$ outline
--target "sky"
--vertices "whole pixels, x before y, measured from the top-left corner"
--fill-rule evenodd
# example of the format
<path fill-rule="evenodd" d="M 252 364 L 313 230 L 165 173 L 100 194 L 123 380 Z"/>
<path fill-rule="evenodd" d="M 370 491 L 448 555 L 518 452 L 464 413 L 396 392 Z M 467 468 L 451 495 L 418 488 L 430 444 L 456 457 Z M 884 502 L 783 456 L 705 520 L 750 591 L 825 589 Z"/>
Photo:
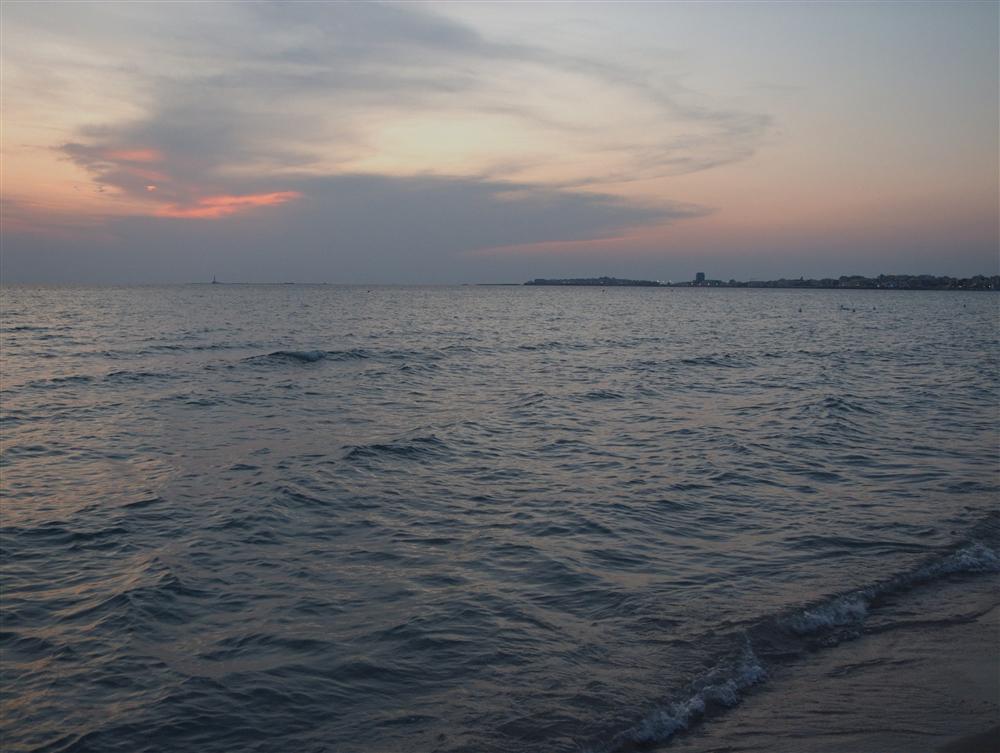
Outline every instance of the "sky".
<path fill-rule="evenodd" d="M 720 280 L 923 273 L 959 276 L 1000 273 L 997 230 L 1000 219 L 1000 2 L 617 2 L 613 3 L 53 2 L 6 0 L 0 6 L 0 83 L 2 87 L 0 278 L 5 282 L 93 282 L 282 281 L 346 283 L 519 282 L 537 277 L 611 276 L 684 281 L 700 271 Z"/>

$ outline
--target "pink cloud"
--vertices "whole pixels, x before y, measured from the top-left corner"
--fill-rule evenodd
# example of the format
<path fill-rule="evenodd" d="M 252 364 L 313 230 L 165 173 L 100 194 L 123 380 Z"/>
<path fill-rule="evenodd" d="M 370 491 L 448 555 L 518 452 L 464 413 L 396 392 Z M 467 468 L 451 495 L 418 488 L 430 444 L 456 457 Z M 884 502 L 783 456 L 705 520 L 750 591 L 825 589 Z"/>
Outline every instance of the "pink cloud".
<path fill-rule="evenodd" d="M 163 161 L 164 158 L 162 153 L 155 149 L 149 148 L 139 148 L 135 149 L 104 150 L 99 155 L 110 161 L 119 162 L 135 162 L 146 163 Z"/>
<path fill-rule="evenodd" d="M 282 191 L 269 193 L 242 195 L 222 195 L 210 196 L 199 199 L 191 206 L 183 206 L 175 204 L 162 207 L 156 212 L 157 216 L 175 218 L 186 218 L 215 219 L 259 207 L 279 205 L 301 197 L 301 193 L 296 191 Z"/>

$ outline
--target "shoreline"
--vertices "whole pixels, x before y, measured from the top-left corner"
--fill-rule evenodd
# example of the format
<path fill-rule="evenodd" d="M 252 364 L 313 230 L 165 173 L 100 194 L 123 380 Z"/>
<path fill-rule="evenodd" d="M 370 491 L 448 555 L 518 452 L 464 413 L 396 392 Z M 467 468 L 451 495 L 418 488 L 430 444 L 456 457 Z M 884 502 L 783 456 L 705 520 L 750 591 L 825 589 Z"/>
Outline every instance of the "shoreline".
<path fill-rule="evenodd" d="M 938 749 L 938 753 L 983 753 L 987 751 L 1000 751 L 1000 724 L 982 733 L 970 735 L 957 739 Z"/>
<path fill-rule="evenodd" d="M 1000 574 L 988 574 L 950 578 L 894 597 L 870 617 L 859 637 L 819 651 L 775 670 L 767 682 L 749 692 L 741 704 L 656 749 L 692 753 L 767 751 L 771 753 L 911 753 L 915 751 L 938 751 L 942 753 L 995 753 L 1000 750 L 1000 653 Z"/>

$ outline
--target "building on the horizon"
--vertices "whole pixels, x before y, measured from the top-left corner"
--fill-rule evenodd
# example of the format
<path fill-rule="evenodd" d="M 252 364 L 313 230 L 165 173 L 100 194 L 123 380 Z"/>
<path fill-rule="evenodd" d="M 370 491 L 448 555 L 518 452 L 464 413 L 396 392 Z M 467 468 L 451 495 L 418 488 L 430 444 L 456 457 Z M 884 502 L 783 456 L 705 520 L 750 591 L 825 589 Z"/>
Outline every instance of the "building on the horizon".
<path fill-rule="evenodd" d="M 705 283 L 706 276 L 704 272 L 697 272 L 695 276 L 695 280 L 694 281 L 696 285 L 704 285 Z"/>

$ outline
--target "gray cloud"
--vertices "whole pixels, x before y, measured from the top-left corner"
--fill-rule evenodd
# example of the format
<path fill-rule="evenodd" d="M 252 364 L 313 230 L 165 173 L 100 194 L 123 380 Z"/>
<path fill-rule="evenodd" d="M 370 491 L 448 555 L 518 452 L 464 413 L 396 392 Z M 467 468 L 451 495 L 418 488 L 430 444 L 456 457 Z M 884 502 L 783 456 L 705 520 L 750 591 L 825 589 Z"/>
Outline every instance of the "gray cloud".
<path fill-rule="evenodd" d="M 467 258 L 466 251 L 500 246 L 603 237 L 630 225 L 667 222 L 706 214 L 707 208 L 685 205 L 638 207 L 607 195 L 550 191 L 521 184 L 452 177 L 393 178 L 367 175 L 346 175 L 337 177 L 300 179 L 286 186 L 303 194 L 301 200 L 214 220 L 133 217 L 111 220 L 101 240 L 77 242 L 71 249 L 61 239 L 27 235 L 13 236 L 3 257 L 4 276 L 11 281 L 51 278 L 62 270 L 80 280 L 80 258 L 87 258 L 85 281 L 186 281 L 218 277 L 230 280 L 255 281 L 287 280 L 345 282 L 458 282 L 496 279 L 496 275 L 531 267 L 533 262 Z"/>
<path fill-rule="evenodd" d="M 83 131 L 79 140 L 64 146 L 66 155 L 92 172 L 98 181 L 138 196 L 146 186 L 134 165 L 116 164 L 107 154 L 127 148 L 154 148 L 165 154 L 172 186 L 158 195 L 178 197 L 201 190 L 226 190 L 226 169 L 256 165 L 282 170 L 348 160 L 374 151 L 366 139 L 366 124 L 372 113 L 406 108 L 442 113 L 494 113 L 519 119 L 528 127 L 591 133 L 603 152 L 618 154 L 624 169 L 573 181 L 572 185 L 598 184 L 704 170 L 751 156 L 771 125 L 767 115 L 690 104 L 690 93 L 668 76 L 652 76 L 608 63 L 561 55 L 533 47 L 489 41 L 467 26 L 412 7 L 361 3 L 268 3 L 233 6 L 235 32 L 218 38 L 209 32 L 185 33 L 175 23 L 164 31 L 170 55 L 187 62 L 176 66 L 182 73 L 147 78 L 148 115 L 131 122 L 106 124 Z M 562 122 L 510 98 L 510 93 L 492 92 L 483 72 L 496 63 L 575 74 L 625 90 L 663 110 L 665 121 L 691 130 L 685 137 L 652 138 L 642 145 L 618 142 L 595 126 L 577 121 Z M 148 18 L 129 19 L 136 37 L 148 36 Z M 197 14 L 202 6 L 176 6 L 178 15 Z M 216 71 L 210 75 L 196 72 L 202 67 Z"/>
<path fill-rule="evenodd" d="M 106 46 L 118 72 L 131 66 L 142 117 L 84 127 L 60 153 L 89 172 L 96 184 L 149 203 L 151 214 L 168 207 L 195 207 L 206 196 L 299 192 L 301 197 L 286 204 L 213 220 L 142 217 L 108 219 L 99 241 L 80 233 L 77 259 L 86 258 L 90 279 L 196 279 L 214 275 L 266 281 L 286 277 L 340 281 L 459 280 L 502 273 L 504 262 L 485 258 L 455 264 L 461 253 L 510 245 L 603 238 L 627 227 L 682 220 L 707 214 L 707 208 L 664 201 L 652 208 L 581 189 L 599 184 L 707 169 L 750 156 L 771 124 L 764 115 L 702 105 L 674 79 L 522 45 L 490 41 L 470 27 L 415 7 L 359 3 L 252 3 L 200 5 L 64 5 L 49 29 Z M 375 149 L 366 139 L 368 120 L 401 110 L 502 115 L 550 131 L 592 135 L 603 150 L 619 154 L 623 170 L 557 185 L 540 186 L 499 180 L 523 165 L 500 160 L 482 175 L 460 177 L 343 175 L 339 165 Z M 625 90 L 662 111 L 665 121 L 685 127 L 686 135 L 650 139 L 642 145 L 618 142 L 592 124 L 568 117 L 565 122 L 517 100 L 510 92 L 491 88 L 488 73 L 499 65 L 529 78 L 534 71 L 569 74 Z M 29 280 L 80 266 L 64 263 L 68 250 L 40 235 L 10 238 L 4 261 L 8 274 Z M 155 151 L 162 159 L 143 159 L 141 150 Z"/>

